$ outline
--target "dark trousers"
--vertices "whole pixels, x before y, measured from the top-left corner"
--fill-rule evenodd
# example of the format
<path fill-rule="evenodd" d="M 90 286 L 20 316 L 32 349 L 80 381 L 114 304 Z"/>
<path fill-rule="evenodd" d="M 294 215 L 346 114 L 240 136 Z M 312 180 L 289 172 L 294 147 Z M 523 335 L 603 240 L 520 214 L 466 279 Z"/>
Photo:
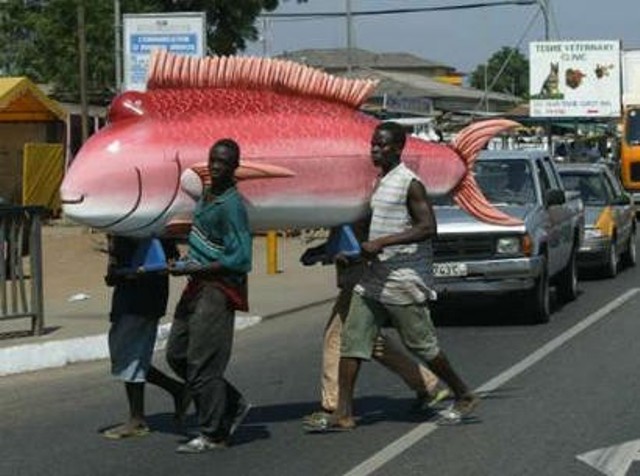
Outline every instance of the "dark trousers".
<path fill-rule="evenodd" d="M 196 293 L 183 293 L 176 309 L 167 347 L 166 360 L 176 374 L 186 381 L 193 397 L 196 408 L 198 423 L 202 433 L 216 438 L 226 437 L 237 409 L 242 394 L 223 377 L 230 358 L 234 331 L 235 312 L 229 309 L 225 295 L 212 284 L 204 283 Z"/>

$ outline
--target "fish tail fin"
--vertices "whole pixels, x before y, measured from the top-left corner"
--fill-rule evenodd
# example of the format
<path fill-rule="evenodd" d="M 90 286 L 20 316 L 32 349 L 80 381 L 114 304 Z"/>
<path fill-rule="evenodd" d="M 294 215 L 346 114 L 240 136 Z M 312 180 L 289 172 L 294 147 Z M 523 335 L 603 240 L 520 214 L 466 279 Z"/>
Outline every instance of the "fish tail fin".
<path fill-rule="evenodd" d="M 503 212 L 493 206 L 484 195 L 475 179 L 471 173 L 467 173 L 454 192 L 453 199 L 459 206 L 474 216 L 488 223 L 511 226 L 520 225 L 522 221 Z M 477 159 L 479 153 L 492 137 L 499 133 L 521 125 L 517 122 L 505 119 L 493 119 L 475 123 L 463 129 L 453 141 L 452 146 L 457 152 L 470 169 Z"/>
<path fill-rule="evenodd" d="M 470 168 L 476 160 L 479 153 L 492 137 L 500 133 L 509 129 L 522 126 L 517 122 L 506 119 L 491 119 L 473 123 L 460 131 L 452 142 L 452 146 L 458 153 Z"/>
<path fill-rule="evenodd" d="M 521 220 L 511 216 L 501 211 L 492 205 L 486 198 L 481 191 L 473 175 L 467 174 L 463 179 L 453 196 L 455 203 L 472 215 L 480 219 L 485 222 L 499 225 L 514 226 L 522 224 Z"/>

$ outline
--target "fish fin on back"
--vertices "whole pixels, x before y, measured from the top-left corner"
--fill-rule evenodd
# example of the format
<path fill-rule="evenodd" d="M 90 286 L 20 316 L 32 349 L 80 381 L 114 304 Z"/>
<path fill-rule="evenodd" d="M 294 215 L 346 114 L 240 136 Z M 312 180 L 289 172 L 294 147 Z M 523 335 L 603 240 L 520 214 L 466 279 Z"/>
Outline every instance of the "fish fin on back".
<path fill-rule="evenodd" d="M 485 222 L 498 225 L 515 226 L 522 224 L 522 220 L 511 216 L 494 207 L 486 198 L 481 191 L 480 188 L 472 174 L 467 174 L 457 188 L 453 196 L 454 201 L 462 208 L 475 217 Z"/>
<path fill-rule="evenodd" d="M 479 153 L 489 141 L 492 138 L 499 133 L 509 129 L 522 126 L 517 122 L 506 119 L 491 119 L 473 123 L 460 131 L 456 136 L 452 142 L 452 146 L 459 154 L 467 164 L 469 168 L 473 165 Z"/>
<path fill-rule="evenodd" d="M 366 79 L 352 79 L 335 76 L 315 68 L 288 60 L 257 57 L 217 56 L 202 58 L 168 53 L 162 49 L 152 52 L 147 80 L 147 89 L 208 88 L 269 89 L 303 95 L 309 95 L 339 102 L 355 108 L 363 104 L 375 89 L 379 81 Z"/>

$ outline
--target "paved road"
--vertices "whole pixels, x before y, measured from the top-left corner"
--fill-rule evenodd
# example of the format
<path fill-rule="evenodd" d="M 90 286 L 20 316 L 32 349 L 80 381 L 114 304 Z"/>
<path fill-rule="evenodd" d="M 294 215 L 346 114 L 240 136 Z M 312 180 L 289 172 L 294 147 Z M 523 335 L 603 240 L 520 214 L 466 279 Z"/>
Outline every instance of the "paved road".
<path fill-rule="evenodd" d="M 602 474 L 575 458 L 590 451 L 640 439 L 640 410 L 637 405 L 640 386 L 638 375 L 640 323 L 640 268 L 624 271 L 617 279 L 581 281 L 582 294 L 576 302 L 555 310 L 550 324 L 539 326 L 515 325 L 510 322 L 518 311 L 517 303 L 499 303 L 504 312 L 497 314 L 490 308 L 449 309 L 438 321 L 442 344 L 455 364 L 474 387 L 487 390 L 476 420 L 457 427 L 435 427 L 407 415 L 412 395 L 399 380 L 373 364 L 364 368 L 358 389 L 357 410 L 363 421 L 355 432 L 326 435 L 304 435 L 300 427 L 300 417 L 316 408 L 321 331 L 329 309 L 328 305 L 271 320 L 238 334 L 230 376 L 257 406 L 238 433 L 238 445 L 221 453 L 191 456 L 178 455 L 172 450 L 185 437 L 171 427 L 170 401 L 156 389 L 149 388 L 148 419 L 157 432 L 141 440 L 117 442 L 106 441 L 96 432 L 100 427 L 116 423 L 125 411 L 121 386 L 110 379 L 106 362 L 76 365 L 62 369 L 0 379 L 0 475 L 188 475 L 195 474 L 238 475 L 412 475 L 437 474 L 443 476 L 498 475 L 503 476 L 542 475 L 557 476 Z M 628 473 L 619 457 L 609 461 L 620 476 L 639 469 L 631 464 L 635 452 L 630 452 Z"/>

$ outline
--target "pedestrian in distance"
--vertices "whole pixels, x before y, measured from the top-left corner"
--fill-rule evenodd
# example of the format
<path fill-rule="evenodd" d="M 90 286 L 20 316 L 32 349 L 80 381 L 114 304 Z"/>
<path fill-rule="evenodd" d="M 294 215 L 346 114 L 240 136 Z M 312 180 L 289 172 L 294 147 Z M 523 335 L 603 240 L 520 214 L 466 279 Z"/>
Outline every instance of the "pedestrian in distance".
<path fill-rule="evenodd" d="M 339 365 L 342 327 L 348 312 L 352 296 L 352 292 L 364 269 L 365 263 L 359 255 L 349 256 L 341 253 L 331 257 L 330 244 L 341 231 L 341 226 L 331 229 L 327 242 L 315 247 L 307 249 L 301 257 L 301 263 L 307 267 L 320 261 L 324 264 L 335 263 L 337 285 L 339 292 L 324 330 L 321 381 L 321 412 L 332 413 L 336 410 L 338 402 L 338 371 Z M 378 362 L 392 372 L 398 375 L 417 395 L 412 407 L 412 412 L 429 416 L 434 412 L 435 405 L 451 396 L 449 389 L 440 384 L 439 380 L 433 373 L 413 359 L 391 339 L 387 338 L 381 333 L 376 338 L 372 356 Z M 319 414 L 316 412 L 304 418 L 307 420 L 316 418 Z"/>
<path fill-rule="evenodd" d="M 362 256 L 367 259 L 367 265 L 354 291 L 341 336 L 341 356 L 339 368 L 339 406 L 334 414 L 326 414 L 305 422 L 308 431 L 347 430 L 355 428 L 356 424 L 353 414 L 353 402 L 354 388 L 362 360 L 371 360 L 376 338 L 382 326 L 389 324 L 396 328 L 405 347 L 422 363 L 447 384 L 454 394 L 454 401 L 450 409 L 443 413 L 443 422 L 459 422 L 474 410 L 479 401 L 454 370 L 439 345 L 429 310 L 429 300 L 437 298 L 432 286 L 432 268 L 433 256 L 431 240 L 436 236 L 437 230 L 434 214 L 424 186 L 418 177 L 402 163 L 401 158 L 407 135 L 399 124 L 388 122 L 377 126 L 371 139 L 371 156 L 373 163 L 382 172 L 370 200 L 371 216 L 365 221 L 369 225 L 368 240 L 361 243 Z"/>
<path fill-rule="evenodd" d="M 141 241 L 121 236 L 108 236 L 109 262 L 105 281 L 108 286 L 113 287 L 110 316 L 111 324 L 108 337 L 112 374 L 124 382 L 129 410 L 129 417 L 127 422 L 103 431 L 103 436 L 110 439 L 118 439 L 147 435 L 150 430 L 145 420 L 144 399 L 145 383 L 151 383 L 165 390 L 173 397 L 176 421 L 181 422 L 190 401 L 186 385 L 166 375 L 151 364 L 156 338 L 159 319 L 165 314 L 169 293 L 169 278 L 167 272 L 144 272 L 132 268 L 133 258 Z M 170 258 L 176 257 L 178 252 L 174 242 L 162 240 L 162 244 L 165 254 Z"/>
<path fill-rule="evenodd" d="M 195 208 L 192 227 L 188 237 L 188 255 L 169 266 L 170 273 L 175 276 L 188 276 L 188 281 L 176 309 L 167 347 L 167 361 L 176 374 L 186 380 L 196 407 L 199 434 L 176 449 L 181 453 L 200 453 L 225 448 L 230 444 L 230 438 L 250 410 L 250 406 L 239 391 L 225 379 L 224 374 L 230 358 L 234 332 L 235 310 L 248 310 L 247 276 L 252 264 L 252 241 L 245 206 L 236 186 L 234 175 L 240 161 L 240 150 L 236 142 L 230 139 L 222 139 L 214 144 L 209 151 L 208 164 L 212 184 L 205 189 Z"/>

